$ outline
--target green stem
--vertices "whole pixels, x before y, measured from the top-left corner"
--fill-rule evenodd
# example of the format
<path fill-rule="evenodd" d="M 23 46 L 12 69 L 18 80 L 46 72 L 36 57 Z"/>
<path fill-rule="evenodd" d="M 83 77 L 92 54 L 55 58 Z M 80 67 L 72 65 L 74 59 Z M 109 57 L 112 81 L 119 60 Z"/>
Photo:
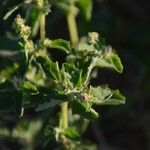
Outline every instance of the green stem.
<path fill-rule="evenodd" d="M 71 41 L 73 44 L 77 44 L 79 40 L 77 28 L 75 17 L 75 15 L 74 14 L 70 12 L 69 14 L 68 12 L 67 19 L 67 20 L 69 31 Z"/>
<path fill-rule="evenodd" d="M 68 102 L 63 102 L 61 106 L 62 122 L 62 127 L 63 129 L 68 128 Z"/>
<path fill-rule="evenodd" d="M 77 29 L 77 27 L 75 19 L 75 15 L 72 13 L 68 13 L 67 18 L 67 20 L 69 31 L 71 41 L 73 44 L 77 44 L 79 40 Z M 63 102 L 61 106 L 62 123 L 62 128 L 65 129 L 63 128 L 68 128 L 68 102 Z"/>
<path fill-rule="evenodd" d="M 40 23 L 40 34 L 42 41 L 45 37 L 45 14 L 41 14 Z"/>

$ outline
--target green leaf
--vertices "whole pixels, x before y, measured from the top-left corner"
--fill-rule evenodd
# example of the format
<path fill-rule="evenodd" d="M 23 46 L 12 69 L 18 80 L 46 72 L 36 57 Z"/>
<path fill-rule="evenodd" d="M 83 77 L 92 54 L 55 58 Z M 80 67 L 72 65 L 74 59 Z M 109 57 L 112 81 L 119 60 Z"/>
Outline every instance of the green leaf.
<path fill-rule="evenodd" d="M 49 57 L 45 58 L 41 56 L 40 55 L 37 59 L 37 60 L 41 65 L 44 71 L 47 76 L 48 77 L 55 80 L 60 81 L 61 79 L 60 70 L 59 69 L 58 62 L 53 62 L 48 58 Z"/>
<path fill-rule="evenodd" d="M 64 132 L 65 136 L 73 140 L 75 140 L 79 139 L 79 135 L 80 136 L 78 132 L 77 134 L 77 130 L 76 132 L 75 128 L 66 128 L 65 130 L 64 128 L 63 134 Z"/>
<path fill-rule="evenodd" d="M 113 93 L 112 97 L 104 103 L 107 104 L 112 104 L 110 105 L 114 104 L 113 105 L 125 104 L 125 102 L 126 98 L 118 91 L 120 90 L 114 90 Z"/>
<path fill-rule="evenodd" d="M 81 12 L 81 13 L 86 20 L 89 21 L 90 21 L 92 12 L 93 4 L 92 0 L 79 0 L 77 3 L 78 6 Z"/>
<path fill-rule="evenodd" d="M 90 103 L 86 102 L 79 102 L 78 100 L 74 100 L 72 103 L 72 109 L 74 114 L 78 114 L 82 116 L 87 119 L 96 119 L 100 116 L 99 115 L 95 110 L 91 108 Z"/>
<path fill-rule="evenodd" d="M 91 97 L 89 101 L 98 105 L 115 105 L 124 104 L 125 102 L 125 98 L 124 96 L 120 94 L 119 90 L 114 90 L 116 91 L 111 90 L 106 86 L 101 87 L 99 86 L 95 88 L 91 87 L 90 88 L 90 93 L 92 97 Z"/>
<path fill-rule="evenodd" d="M 38 91 L 37 87 L 35 87 L 37 86 L 33 84 L 28 81 L 24 81 L 22 86 L 22 90 L 25 92 L 33 93 L 37 93 Z"/>
<path fill-rule="evenodd" d="M 90 88 L 90 92 L 92 96 L 99 99 L 100 100 L 104 100 L 110 96 L 112 95 L 112 91 L 106 86 L 99 86 L 95 88 L 91 86 Z"/>
<path fill-rule="evenodd" d="M 58 105 L 63 101 L 59 100 L 52 100 L 49 102 L 45 102 L 41 104 L 39 104 L 37 108 L 36 107 L 35 111 L 41 111 L 45 109 L 47 109 L 51 107 L 53 108 L 54 107 L 57 105 Z"/>
<path fill-rule="evenodd" d="M 69 53 L 71 51 L 71 47 L 70 42 L 62 39 L 55 39 L 57 40 L 53 40 L 49 43 L 48 47 L 51 48 L 58 49 L 63 51 L 67 53 Z"/>
<path fill-rule="evenodd" d="M 87 52 L 94 52 L 96 50 L 93 44 L 89 44 L 82 42 L 80 42 L 78 46 L 78 50 L 80 51 L 84 51 L 85 53 L 85 49 Z"/>
<path fill-rule="evenodd" d="M 71 75 L 71 77 L 70 81 L 73 83 L 75 84 L 73 85 L 80 85 L 82 82 L 82 70 L 78 70 L 73 64 L 64 63 L 64 65 L 65 71 Z"/>
<path fill-rule="evenodd" d="M 67 101 L 71 98 L 70 97 L 66 95 L 59 91 L 51 89 L 49 89 L 45 91 L 43 91 L 44 89 L 41 90 L 40 88 L 40 93 L 44 95 L 43 100 L 42 98 L 42 102 L 40 102 L 35 110 L 38 111 L 45 110 L 43 109 L 48 109 L 50 107 L 55 107 L 55 106 L 60 104 L 62 102 Z"/>
<path fill-rule="evenodd" d="M 120 59 L 117 54 L 116 54 L 112 52 L 107 54 L 103 57 L 101 58 L 99 58 L 96 62 L 96 66 L 99 67 L 106 67 L 111 68 L 115 70 L 120 73 L 124 72 L 123 71 L 123 66 Z"/>

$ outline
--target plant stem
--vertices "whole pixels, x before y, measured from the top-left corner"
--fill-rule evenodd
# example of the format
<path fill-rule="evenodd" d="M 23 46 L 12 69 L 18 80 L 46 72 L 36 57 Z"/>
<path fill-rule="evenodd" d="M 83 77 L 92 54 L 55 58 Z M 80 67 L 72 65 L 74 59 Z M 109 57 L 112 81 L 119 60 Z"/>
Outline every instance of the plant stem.
<path fill-rule="evenodd" d="M 73 14 L 75 13 L 70 13 L 72 12 L 68 13 L 67 17 L 67 21 L 69 30 L 70 37 L 72 44 L 77 44 L 79 40 L 77 28 L 75 17 L 77 16 Z M 62 128 L 65 129 L 63 128 L 68 128 L 68 102 L 63 102 L 61 106 L 62 122 Z"/>
<path fill-rule="evenodd" d="M 71 13 L 68 13 L 67 18 L 68 25 L 71 42 L 74 44 L 77 44 L 79 40 L 77 28 L 75 17 L 76 17 L 73 13 L 69 12 Z"/>
<path fill-rule="evenodd" d="M 68 102 L 63 102 L 61 106 L 62 122 L 62 127 L 63 129 L 68 128 Z"/>
<path fill-rule="evenodd" d="M 40 23 L 40 34 L 42 41 L 45 37 L 45 14 L 41 14 Z"/>

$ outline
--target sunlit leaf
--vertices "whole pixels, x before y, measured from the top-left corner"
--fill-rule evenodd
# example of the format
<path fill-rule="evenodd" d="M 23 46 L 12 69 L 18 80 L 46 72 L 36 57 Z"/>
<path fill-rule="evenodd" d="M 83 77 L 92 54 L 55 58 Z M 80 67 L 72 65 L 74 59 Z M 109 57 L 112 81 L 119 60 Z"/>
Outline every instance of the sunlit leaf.
<path fill-rule="evenodd" d="M 99 67 L 106 67 L 111 68 L 115 70 L 120 73 L 124 72 L 123 71 L 123 66 L 120 59 L 117 54 L 116 54 L 112 52 L 112 53 L 105 54 L 107 55 L 101 58 L 100 57 L 98 61 L 97 59 L 96 66 Z"/>
<path fill-rule="evenodd" d="M 107 104 L 111 105 L 115 105 L 124 104 L 125 102 L 125 98 L 124 96 L 120 94 L 119 90 L 114 90 L 116 91 L 111 90 L 106 86 L 99 86 L 95 88 L 93 87 L 92 86 L 90 90 L 91 98 L 89 101 L 98 105 L 107 105 Z"/>
<path fill-rule="evenodd" d="M 50 43 L 48 45 L 49 48 L 52 48 L 61 50 L 67 53 L 69 53 L 71 50 L 70 42 L 62 39 L 58 39 L 50 41 Z"/>
<path fill-rule="evenodd" d="M 79 139 L 79 133 L 76 133 L 78 132 L 74 129 L 76 128 L 66 128 L 66 130 L 65 128 L 63 132 L 65 135 L 66 136 L 69 138 L 73 140 L 75 140 Z"/>
<path fill-rule="evenodd" d="M 33 84 L 28 81 L 24 81 L 22 86 L 22 90 L 25 92 L 29 92 L 34 93 L 38 92 L 38 90 L 36 86 L 36 85 Z"/>

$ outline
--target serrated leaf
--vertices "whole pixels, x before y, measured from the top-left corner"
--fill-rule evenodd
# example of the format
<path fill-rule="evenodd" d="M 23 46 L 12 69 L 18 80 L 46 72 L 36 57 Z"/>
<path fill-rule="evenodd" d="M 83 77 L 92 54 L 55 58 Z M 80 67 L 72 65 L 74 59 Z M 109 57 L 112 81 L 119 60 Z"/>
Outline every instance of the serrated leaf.
<path fill-rule="evenodd" d="M 75 128 L 66 128 L 65 130 L 64 128 L 63 134 L 64 132 L 65 136 L 73 140 L 75 140 L 79 139 L 79 135 L 80 136 L 78 132 L 77 134 L 77 130 L 76 132 Z"/>
<path fill-rule="evenodd" d="M 110 89 L 106 86 L 99 86 L 97 87 L 93 88 L 95 87 L 90 87 L 90 91 L 91 95 L 94 95 L 92 96 L 101 100 L 104 100 L 111 95 L 112 95 L 112 93 Z"/>
<path fill-rule="evenodd" d="M 99 87 L 93 88 L 92 86 L 90 90 L 91 98 L 89 101 L 98 105 L 115 105 L 124 104 L 125 102 L 125 98 L 124 96 L 120 94 L 119 90 L 115 90 L 115 91 L 109 89 L 107 86 L 103 87 L 97 86 Z"/>
<path fill-rule="evenodd" d="M 91 19 L 92 10 L 93 6 L 93 4 L 92 0 L 79 0 L 77 3 L 78 6 L 84 18 L 88 21 Z"/>
<path fill-rule="evenodd" d="M 123 66 L 120 59 L 118 55 L 112 52 L 107 54 L 105 54 L 107 55 L 103 57 L 98 59 L 96 63 L 96 66 L 99 67 L 106 67 L 111 68 L 115 70 L 120 73 L 124 72 L 123 71 Z"/>
<path fill-rule="evenodd" d="M 112 97 L 105 102 L 105 104 L 117 105 L 121 104 L 125 104 L 125 100 L 126 98 L 122 95 L 121 94 L 119 91 L 120 90 L 114 90 L 113 93 Z"/>
<path fill-rule="evenodd" d="M 74 114 L 78 114 L 82 116 L 87 119 L 96 119 L 100 116 L 99 115 L 95 110 L 91 108 L 90 104 L 87 102 L 80 102 L 76 100 L 75 99 L 72 103 L 72 109 Z"/>
<path fill-rule="evenodd" d="M 37 93 L 38 91 L 37 87 L 35 87 L 37 86 L 33 84 L 28 81 L 24 81 L 22 86 L 22 90 L 25 92 L 33 93 Z"/>
<path fill-rule="evenodd" d="M 57 40 L 52 40 L 49 44 L 49 48 L 52 48 L 61 50 L 67 53 L 69 53 L 71 51 L 71 47 L 70 42 L 62 39 L 55 39 Z"/>
<path fill-rule="evenodd" d="M 48 58 L 49 57 L 45 58 L 41 56 L 40 55 L 37 59 L 37 60 L 41 65 L 44 71 L 47 76 L 48 77 L 58 81 L 62 80 L 61 79 L 61 77 L 59 69 L 58 62 L 53 62 Z"/>

